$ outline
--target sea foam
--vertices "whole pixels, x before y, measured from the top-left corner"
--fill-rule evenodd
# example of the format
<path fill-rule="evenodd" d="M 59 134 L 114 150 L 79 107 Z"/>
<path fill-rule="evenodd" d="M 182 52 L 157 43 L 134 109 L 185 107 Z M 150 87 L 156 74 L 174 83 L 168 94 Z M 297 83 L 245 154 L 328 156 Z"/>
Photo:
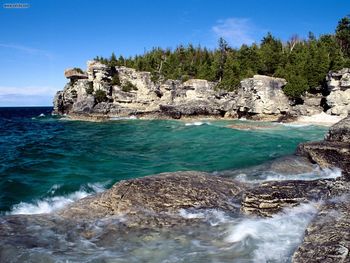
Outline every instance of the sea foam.
<path fill-rule="evenodd" d="M 208 125 L 212 124 L 210 122 L 206 122 L 196 121 L 197 122 L 193 122 L 185 123 L 185 126 L 199 126 L 204 125 Z"/>
<path fill-rule="evenodd" d="M 234 179 L 245 182 L 256 182 L 271 181 L 294 180 L 304 180 L 329 179 L 334 179 L 340 177 L 342 173 L 341 169 L 337 168 L 326 168 L 322 169 L 317 166 L 313 171 L 305 173 L 291 174 L 282 174 L 272 171 L 265 171 L 254 175 L 254 178 L 248 174 L 244 172 L 236 175 Z"/>
<path fill-rule="evenodd" d="M 244 250 L 248 250 L 253 249 L 253 262 L 288 262 L 295 248 L 301 243 L 305 229 L 317 212 L 317 203 L 310 203 L 308 204 L 304 204 L 294 208 L 284 210 L 284 212 L 276 215 L 271 218 L 245 218 L 239 223 L 234 225 L 229 229 L 228 234 L 225 240 L 230 243 L 235 243 L 235 245 L 240 247 Z"/>
<path fill-rule="evenodd" d="M 79 190 L 67 195 L 63 196 L 59 196 L 47 197 L 31 202 L 21 202 L 13 206 L 10 212 L 6 213 L 9 215 L 20 214 L 37 214 L 50 213 L 58 210 L 76 201 L 92 194 L 104 191 L 106 189 L 105 186 L 107 183 L 103 184 L 99 183 L 90 184 L 90 182 L 87 187 L 83 187 Z M 53 185 L 49 191 L 50 194 L 54 194 L 55 191 L 61 187 L 58 185 Z"/>

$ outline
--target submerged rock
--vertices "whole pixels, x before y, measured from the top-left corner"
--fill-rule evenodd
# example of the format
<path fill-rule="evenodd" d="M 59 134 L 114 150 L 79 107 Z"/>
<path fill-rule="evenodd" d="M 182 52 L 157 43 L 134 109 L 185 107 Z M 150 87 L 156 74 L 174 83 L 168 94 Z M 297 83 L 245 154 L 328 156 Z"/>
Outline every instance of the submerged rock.
<path fill-rule="evenodd" d="M 181 172 L 167 173 L 119 182 L 110 189 L 98 195 L 81 199 L 58 213 L 61 217 L 72 219 L 94 220 L 114 215 L 127 216 L 127 225 L 144 226 L 158 226 L 178 224 L 182 220 L 178 214 L 179 210 L 192 208 L 201 209 L 219 209 L 225 211 L 236 212 L 240 211 L 237 205 L 239 203 L 242 191 L 246 189 L 246 185 L 236 181 L 224 178 L 213 176 L 206 173 L 205 172 Z"/>

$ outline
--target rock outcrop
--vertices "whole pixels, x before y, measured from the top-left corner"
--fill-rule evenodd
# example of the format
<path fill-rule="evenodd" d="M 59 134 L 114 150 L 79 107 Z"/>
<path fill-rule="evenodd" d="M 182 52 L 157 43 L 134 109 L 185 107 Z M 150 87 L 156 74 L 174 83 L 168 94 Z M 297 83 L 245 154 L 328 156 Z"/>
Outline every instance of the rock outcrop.
<path fill-rule="evenodd" d="M 84 198 L 76 202 L 58 213 L 61 217 L 72 219 L 94 220 L 110 216 L 127 216 L 127 226 L 147 227 L 172 225 L 182 221 L 178 213 L 179 209 L 188 209 L 192 208 L 201 209 L 219 209 L 224 211 L 237 212 L 239 211 L 237 204 L 240 200 L 241 192 L 246 189 L 246 185 L 237 181 L 213 176 L 203 172 L 190 172 L 183 172 L 167 173 L 120 182 L 116 184 L 110 189 L 96 196 Z"/>
<path fill-rule="evenodd" d="M 327 111 L 328 114 L 347 116 L 350 111 L 350 68 L 345 68 L 341 70 L 336 72 L 330 72 L 326 78 L 328 90 L 330 93 L 326 98 L 326 102 L 329 108 Z"/>
<path fill-rule="evenodd" d="M 307 228 L 305 237 L 301 245 L 294 254 L 292 262 L 297 263 L 314 263 L 318 262 L 341 263 L 350 262 L 350 251 L 349 253 L 350 245 L 350 205 L 349 196 L 345 195 L 328 201 L 320 208 L 317 216 Z"/>
<path fill-rule="evenodd" d="M 257 75 L 250 79 L 243 80 L 239 89 L 235 92 L 216 90 L 216 83 L 201 79 L 193 79 L 183 82 L 175 80 L 166 80 L 160 83 L 154 83 L 150 72 L 140 72 L 133 69 L 121 66 L 117 67 L 111 67 L 96 61 L 88 61 L 86 72 L 76 69 L 69 69 L 65 71 L 65 75 L 70 81 L 65 87 L 63 91 L 58 91 L 54 99 L 54 113 L 58 114 L 81 115 L 87 115 L 94 116 L 98 115 L 127 117 L 132 115 L 141 117 L 162 118 L 178 118 L 192 116 L 231 117 L 236 118 L 244 115 L 248 117 L 263 118 L 270 115 L 274 119 L 287 113 L 290 109 L 288 98 L 284 95 L 282 88 L 287 82 L 283 79 Z M 101 98 L 101 92 L 105 95 L 102 100 L 95 99 L 98 92 Z"/>
<path fill-rule="evenodd" d="M 241 81 L 241 88 L 237 89 L 237 94 L 234 105 L 233 104 L 233 109 L 237 111 L 240 116 L 263 115 L 275 115 L 277 116 L 285 114 L 290 111 L 290 107 L 288 97 L 284 93 L 282 89 L 287 83 L 285 79 L 277 78 L 270 77 L 261 75 L 254 75 L 254 77 L 252 78 L 245 79 Z"/>
<path fill-rule="evenodd" d="M 350 170 L 350 143 L 349 139 L 350 133 L 350 115 L 344 119 L 332 126 L 326 136 L 324 141 L 316 142 L 312 142 L 300 144 L 297 149 L 297 154 L 308 157 L 312 162 L 316 163 L 322 167 L 338 167 L 342 169 L 345 175 L 349 180 Z"/>
<path fill-rule="evenodd" d="M 290 114 L 294 116 L 310 116 L 322 113 L 324 110 L 323 106 L 324 100 L 324 96 L 320 93 L 313 94 L 311 93 L 305 93 L 301 98 L 301 99 L 303 103 L 302 104 L 298 104 L 293 106 L 291 111 Z"/>
<path fill-rule="evenodd" d="M 88 78 L 87 74 L 82 71 L 81 69 L 77 68 L 68 68 L 70 69 L 66 69 L 64 72 L 65 77 L 71 80 L 72 81 L 74 81 L 78 79 L 86 79 Z"/>
<path fill-rule="evenodd" d="M 109 67 L 97 61 L 89 61 L 87 65 L 87 73 L 78 72 L 74 69 L 67 70 L 65 76 L 71 80 L 65 87 L 63 91 L 59 91 L 54 98 L 54 112 L 58 114 L 83 114 L 113 116 L 121 116 L 125 117 L 133 115 L 137 116 L 181 118 L 183 116 L 215 116 L 222 117 L 230 108 L 230 102 L 233 98 L 233 93 L 225 92 L 219 92 L 215 90 L 215 83 L 199 79 L 192 79 L 182 83 L 180 81 L 168 80 L 161 83 L 154 83 L 150 72 L 140 72 L 130 68 L 122 67 Z M 95 98 L 97 93 L 103 92 L 105 96 L 102 101 Z"/>
<path fill-rule="evenodd" d="M 153 118 L 162 118 L 201 117 L 236 118 L 243 117 L 260 120 L 283 121 L 290 121 L 302 116 L 311 116 L 327 111 L 328 114 L 346 116 L 350 108 L 350 69 L 343 69 L 337 72 L 330 72 L 326 78 L 327 86 L 320 86 L 320 89 L 313 89 L 314 93 L 305 93 L 297 104 L 291 100 L 283 93 L 283 88 L 287 83 L 285 79 L 259 75 L 242 80 L 239 87 L 233 92 L 229 92 L 216 89 L 216 83 L 201 79 L 193 79 L 183 82 L 176 80 L 166 80 L 159 82 L 153 82 L 151 72 L 142 72 L 122 66 L 111 67 L 96 61 L 88 61 L 86 73 L 78 68 L 70 68 L 65 71 L 65 77 L 70 80 L 62 91 L 58 91 L 54 98 L 54 114 L 67 114 L 72 116 L 99 117 L 103 116 L 107 119 L 111 117 L 126 117 L 131 116 Z"/>

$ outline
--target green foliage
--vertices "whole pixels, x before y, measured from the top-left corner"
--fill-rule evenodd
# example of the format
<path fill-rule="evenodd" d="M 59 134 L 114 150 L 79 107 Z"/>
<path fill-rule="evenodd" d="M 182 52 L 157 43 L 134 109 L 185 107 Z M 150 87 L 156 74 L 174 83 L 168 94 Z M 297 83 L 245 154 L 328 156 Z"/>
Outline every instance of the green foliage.
<path fill-rule="evenodd" d="M 127 92 L 134 91 L 132 90 L 137 90 L 137 87 L 133 84 L 131 82 L 127 81 L 126 83 L 122 85 L 122 91 Z"/>
<path fill-rule="evenodd" d="M 345 56 L 350 57 L 350 17 L 348 16 L 343 18 L 338 22 L 338 25 L 336 29 L 336 37 L 339 44 Z"/>
<path fill-rule="evenodd" d="M 116 85 L 120 86 L 121 84 L 118 72 L 115 72 L 112 77 L 111 84 L 112 85 Z"/>
<path fill-rule="evenodd" d="M 127 58 L 121 57 L 117 58 L 113 52 L 110 58 L 96 57 L 95 59 L 109 66 L 124 66 L 133 68 L 138 70 L 151 72 L 151 81 L 157 82 L 167 79 L 184 81 L 188 79 L 199 78 L 217 82 L 217 89 L 234 90 L 239 86 L 242 79 L 258 74 L 285 78 L 289 82 L 284 90 L 287 95 L 293 98 L 297 98 L 307 91 L 323 84 L 325 76 L 329 70 L 338 70 L 344 67 L 350 67 L 350 17 L 345 17 L 339 21 L 335 35 L 323 35 L 318 38 L 310 31 L 307 39 L 300 39 L 296 34 L 285 44 L 270 33 L 263 38 L 260 44 L 243 45 L 238 49 L 231 48 L 223 38 L 219 39 L 217 48 L 209 50 L 200 46 L 196 47 L 190 44 L 186 46 L 180 45 L 173 50 L 169 49 L 163 49 L 158 47 L 146 52 L 142 55 Z M 128 83 L 122 90 L 130 91 L 135 89 Z M 117 78 L 111 82 L 118 83 Z"/>
<path fill-rule="evenodd" d="M 283 52 L 282 47 L 282 42 L 279 40 L 273 37 L 271 33 L 268 33 L 263 39 L 259 51 L 262 62 L 259 72 L 261 74 L 272 76 L 277 69 L 280 65 L 282 61 Z"/>
<path fill-rule="evenodd" d="M 288 77 L 288 81 L 287 85 L 283 88 L 283 90 L 287 96 L 288 96 L 291 98 L 298 98 L 304 93 L 309 90 L 309 87 L 306 79 L 299 75 L 293 74 L 292 74 Z"/>
<path fill-rule="evenodd" d="M 93 82 L 89 82 L 88 85 L 87 89 L 86 87 L 85 89 L 87 94 L 91 94 L 89 95 L 93 94 Z"/>
<path fill-rule="evenodd" d="M 101 90 L 97 90 L 94 95 L 96 102 L 98 103 L 107 101 L 107 96 L 105 91 Z"/>

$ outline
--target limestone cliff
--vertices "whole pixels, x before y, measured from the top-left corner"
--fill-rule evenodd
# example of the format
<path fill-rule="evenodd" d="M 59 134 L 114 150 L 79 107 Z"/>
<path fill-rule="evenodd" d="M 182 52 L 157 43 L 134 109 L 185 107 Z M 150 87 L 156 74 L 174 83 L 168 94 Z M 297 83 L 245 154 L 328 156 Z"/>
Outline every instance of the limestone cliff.
<path fill-rule="evenodd" d="M 109 67 L 97 61 L 88 61 L 86 73 L 76 68 L 65 70 L 65 76 L 70 80 L 62 91 L 57 92 L 54 101 L 54 113 L 58 114 L 125 117 L 130 116 L 158 118 L 163 117 L 178 118 L 192 116 L 231 117 L 236 117 L 240 115 L 267 115 L 280 116 L 289 111 L 289 102 L 282 90 L 287 81 L 281 79 L 258 75 L 242 81 L 240 89 L 234 92 L 229 92 L 215 89 L 216 83 L 201 79 L 193 79 L 183 82 L 176 80 L 167 80 L 160 83 L 153 83 L 150 72 L 140 72 L 130 68 L 122 67 Z"/>
<path fill-rule="evenodd" d="M 234 92 L 230 92 L 216 89 L 216 83 L 201 79 L 193 79 L 183 82 L 176 80 L 168 80 L 154 83 L 150 72 L 141 72 L 123 66 L 111 67 L 96 61 L 88 61 L 86 72 L 76 68 L 65 70 L 65 76 L 69 81 L 62 91 L 57 92 L 54 101 L 54 113 L 81 116 L 120 117 L 127 117 L 131 116 L 153 118 L 173 118 L 178 119 L 182 117 L 224 117 L 235 118 L 244 116 L 248 118 L 276 120 L 282 117 L 289 116 L 312 115 L 327 110 L 327 113 L 337 115 L 347 115 L 350 108 L 349 69 L 344 69 L 338 72 L 329 73 L 327 77 L 328 82 L 327 86 L 328 96 L 324 96 L 320 92 L 316 94 L 306 94 L 301 98 L 302 103 L 293 104 L 283 92 L 283 88 L 287 83 L 285 79 L 259 75 L 242 80 L 239 87 Z"/>

